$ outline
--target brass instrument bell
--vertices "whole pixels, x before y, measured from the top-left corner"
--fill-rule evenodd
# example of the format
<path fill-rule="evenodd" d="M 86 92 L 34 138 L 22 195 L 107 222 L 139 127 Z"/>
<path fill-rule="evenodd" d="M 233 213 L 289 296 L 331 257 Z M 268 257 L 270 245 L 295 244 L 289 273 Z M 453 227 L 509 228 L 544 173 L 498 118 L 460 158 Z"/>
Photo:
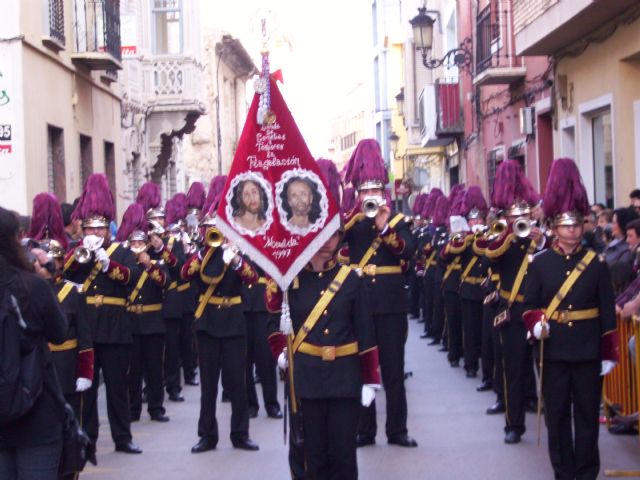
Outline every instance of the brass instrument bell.
<path fill-rule="evenodd" d="M 221 246 L 223 242 L 223 236 L 221 232 L 215 227 L 211 227 L 206 230 L 204 237 L 204 243 L 208 246 L 212 248 L 216 248 Z"/>

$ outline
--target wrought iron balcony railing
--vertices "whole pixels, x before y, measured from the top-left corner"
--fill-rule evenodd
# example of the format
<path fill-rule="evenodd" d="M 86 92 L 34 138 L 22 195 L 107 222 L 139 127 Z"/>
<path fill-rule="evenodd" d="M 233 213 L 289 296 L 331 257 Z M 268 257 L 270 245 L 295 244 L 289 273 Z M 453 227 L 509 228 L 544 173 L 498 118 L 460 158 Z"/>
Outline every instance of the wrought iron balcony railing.
<path fill-rule="evenodd" d="M 48 28 L 47 35 L 49 40 L 57 42 L 60 47 L 64 47 L 66 42 L 64 27 L 64 0 L 48 0 L 48 8 L 46 13 L 48 17 Z"/>
<path fill-rule="evenodd" d="M 74 27 L 76 52 L 72 57 L 75 62 L 82 63 L 92 70 L 106 70 L 121 69 L 121 48 L 119 0 L 74 0 L 75 22 Z"/>

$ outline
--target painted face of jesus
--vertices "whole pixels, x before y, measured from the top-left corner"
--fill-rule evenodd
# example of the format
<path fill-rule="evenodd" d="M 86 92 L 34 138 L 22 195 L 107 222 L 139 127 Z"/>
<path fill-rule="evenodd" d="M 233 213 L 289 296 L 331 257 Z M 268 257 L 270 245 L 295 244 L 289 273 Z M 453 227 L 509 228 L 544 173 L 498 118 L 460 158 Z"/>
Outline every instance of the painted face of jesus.
<path fill-rule="evenodd" d="M 311 190 L 311 189 L 307 183 L 301 180 L 292 181 L 287 190 L 287 199 L 294 216 L 302 216 L 309 215 L 311 208 L 313 196 Z"/>
<path fill-rule="evenodd" d="M 253 214 L 257 214 L 260 212 L 261 204 L 261 200 L 260 189 L 257 184 L 251 181 L 247 181 L 244 186 L 242 190 L 242 202 L 246 211 Z"/>

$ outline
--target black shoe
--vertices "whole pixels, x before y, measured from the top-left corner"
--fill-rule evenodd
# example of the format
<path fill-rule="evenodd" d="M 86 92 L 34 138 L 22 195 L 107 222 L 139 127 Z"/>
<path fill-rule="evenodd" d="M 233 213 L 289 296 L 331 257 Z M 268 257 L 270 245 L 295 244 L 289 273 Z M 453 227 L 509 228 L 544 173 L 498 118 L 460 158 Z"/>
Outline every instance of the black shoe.
<path fill-rule="evenodd" d="M 437 350 L 440 352 L 448 352 L 448 348 L 445 346 L 443 346 L 439 349 Z"/>
<path fill-rule="evenodd" d="M 439 345 L 440 344 L 440 340 L 435 338 L 428 343 L 429 346 Z"/>
<path fill-rule="evenodd" d="M 140 420 L 141 416 L 141 414 L 133 414 L 133 412 L 130 416 L 130 421 L 132 422 L 136 422 Z"/>
<path fill-rule="evenodd" d="M 475 389 L 479 392 L 482 392 L 491 390 L 493 388 L 492 383 L 492 382 L 487 380 L 483 380 L 483 382 Z"/>
<path fill-rule="evenodd" d="M 136 445 L 131 441 L 123 443 L 115 443 L 115 451 L 130 454 L 140 454 L 143 452 L 141 448 Z"/>
<path fill-rule="evenodd" d="M 223 403 L 230 403 L 231 401 L 231 400 L 227 392 L 225 391 L 222 392 L 221 401 Z"/>
<path fill-rule="evenodd" d="M 183 396 L 179 393 L 172 393 L 171 395 L 170 393 L 168 399 L 173 402 L 184 402 L 185 400 Z"/>
<path fill-rule="evenodd" d="M 153 413 L 155 414 L 150 414 L 150 418 L 153 422 L 154 421 L 162 423 L 165 423 L 170 421 L 169 417 L 162 413 Z"/>
<path fill-rule="evenodd" d="M 276 419 L 282 419 L 283 415 L 280 409 L 275 407 L 273 408 L 267 408 L 267 415 L 269 418 Z"/>
<path fill-rule="evenodd" d="M 609 433 L 615 435 L 638 435 L 638 431 L 635 427 L 637 426 L 633 424 L 615 424 L 610 426 L 608 430 Z"/>
<path fill-rule="evenodd" d="M 199 386 L 199 381 L 194 377 L 195 378 L 190 378 L 185 380 L 185 385 L 194 386 Z"/>
<path fill-rule="evenodd" d="M 461 365 L 460 364 L 459 360 L 452 360 L 449 362 L 451 367 L 456 368 L 457 368 Z"/>
<path fill-rule="evenodd" d="M 466 373 L 466 378 L 476 378 L 477 376 L 477 371 L 473 370 L 467 370 Z"/>
<path fill-rule="evenodd" d="M 250 451 L 255 451 L 259 450 L 259 446 L 253 442 L 249 439 L 244 439 L 244 440 L 233 442 L 233 447 L 237 449 L 240 449 Z"/>
<path fill-rule="evenodd" d="M 490 415 L 503 413 L 506 411 L 506 407 L 503 401 L 498 400 L 490 407 L 486 410 L 486 414 Z"/>
<path fill-rule="evenodd" d="M 213 442 L 206 438 L 202 437 L 191 449 L 191 453 L 200 453 L 215 449 L 217 444 Z"/>
<path fill-rule="evenodd" d="M 515 431 L 510 431 L 506 433 L 504 441 L 505 444 L 515 444 L 520 443 L 521 439 L 521 434 Z"/>
<path fill-rule="evenodd" d="M 531 400 L 526 403 L 526 412 L 531 413 L 537 413 L 537 400 Z"/>
<path fill-rule="evenodd" d="M 430 337 L 428 333 L 424 333 L 420 335 L 421 340 L 422 339 L 425 339 Z"/>
<path fill-rule="evenodd" d="M 357 447 L 363 447 L 371 445 L 375 445 L 375 438 L 370 436 L 359 434 L 357 436 Z"/>
<path fill-rule="evenodd" d="M 253 406 L 249 406 L 248 409 L 248 414 L 249 418 L 256 418 L 258 415 L 258 407 Z"/>
<path fill-rule="evenodd" d="M 416 441 L 411 437 L 405 434 L 406 435 L 401 435 L 397 437 L 393 437 L 388 439 L 388 444 L 400 446 L 405 447 L 417 447 L 418 445 Z"/>

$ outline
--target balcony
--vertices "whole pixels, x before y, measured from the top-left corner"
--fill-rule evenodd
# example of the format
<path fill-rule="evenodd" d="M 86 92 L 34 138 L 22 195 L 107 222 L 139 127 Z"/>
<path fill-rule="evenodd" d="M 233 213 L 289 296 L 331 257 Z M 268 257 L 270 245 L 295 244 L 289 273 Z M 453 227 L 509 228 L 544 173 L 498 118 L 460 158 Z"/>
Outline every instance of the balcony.
<path fill-rule="evenodd" d="M 76 52 L 71 57 L 74 64 L 83 66 L 91 70 L 118 70 L 122 68 L 121 61 L 120 21 L 119 0 L 75 0 L 74 4 L 75 12 L 75 22 L 74 27 Z"/>
<path fill-rule="evenodd" d="M 510 11 L 496 12 L 487 6 L 478 16 L 476 22 L 476 56 L 474 85 L 479 86 L 490 85 L 511 84 L 523 79 L 526 74 L 526 68 L 522 66 L 521 59 L 513 54 L 511 47 L 510 32 L 511 15 Z"/>
<path fill-rule="evenodd" d="M 518 17 L 527 18 L 526 22 L 516 28 L 515 37 L 516 49 L 519 55 L 531 56 L 536 55 L 553 55 L 564 48 L 594 32 L 611 20 L 638 4 L 638 0 L 617 0 L 613 1 L 591 0 L 556 0 L 553 5 L 545 9 L 539 8 L 532 12 L 529 4 L 525 1 L 514 2 L 514 14 Z"/>
<path fill-rule="evenodd" d="M 65 48 L 66 41 L 64 29 L 64 4 L 63 0 L 48 0 L 45 12 L 45 26 L 44 26 L 46 34 L 42 39 L 43 44 L 47 47 L 57 52 Z"/>
<path fill-rule="evenodd" d="M 460 96 L 459 83 L 457 78 L 443 78 L 436 80 L 435 87 L 436 115 L 436 128 L 435 132 L 438 137 L 458 135 L 464 133 L 464 128 Z"/>

